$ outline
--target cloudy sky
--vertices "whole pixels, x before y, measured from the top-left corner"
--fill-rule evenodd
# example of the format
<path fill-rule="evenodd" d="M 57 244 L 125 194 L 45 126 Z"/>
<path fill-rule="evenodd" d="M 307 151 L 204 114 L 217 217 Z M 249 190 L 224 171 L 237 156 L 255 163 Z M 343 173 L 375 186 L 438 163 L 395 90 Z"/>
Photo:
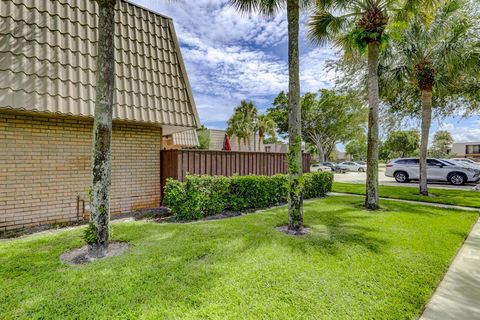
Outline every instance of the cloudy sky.
<path fill-rule="evenodd" d="M 286 13 L 268 19 L 254 15 L 240 14 L 228 4 L 228 0 L 180 0 L 176 1 L 158 0 L 133 0 L 133 2 L 173 18 L 202 124 L 212 128 L 225 128 L 227 120 L 230 116 L 234 107 L 243 99 L 252 100 L 262 112 L 270 106 L 275 96 L 282 90 L 287 90 L 288 82 Z M 336 57 L 336 51 L 328 47 L 320 48 L 313 45 L 305 37 L 305 32 L 301 30 L 300 54 L 301 66 L 301 92 L 312 91 L 331 87 L 335 74 L 324 71 L 325 61 Z M 432 132 L 439 127 L 451 131 L 457 141 L 480 141 L 479 117 L 466 119 L 452 117 L 439 123 L 434 121 Z"/>

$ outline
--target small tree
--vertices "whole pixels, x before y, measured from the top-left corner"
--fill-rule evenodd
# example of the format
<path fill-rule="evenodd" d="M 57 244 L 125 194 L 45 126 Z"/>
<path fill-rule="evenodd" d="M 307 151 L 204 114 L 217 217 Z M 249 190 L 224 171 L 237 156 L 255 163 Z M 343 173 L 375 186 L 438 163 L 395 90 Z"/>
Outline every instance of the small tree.
<path fill-rule="evenodd" d="M 353 159 L 360 160 L 364 161 L 366 159 L 367 155 L 367 141 L 366 136 L 363 132 L 351 140 L 346 144 L 345 149 L 346 153 L 352 157 Z"/>
<path fill-rule="evenodd" d="M 452 144 L 454 140 L 450 132 L 445 130 L 438 130 L 434 135 L 431 148 L 430 147 L 429 153 L 431 157 L 440 158 L 444 158 L 448 156 Z"/>
<path fill-rule="evenodd" d="M 207 128 L 202 125 L 202 127 L 198 129 L 197 128 L 197 133 L 199 144 L 198 149 L 208 150 L 210 147 L 210 140 L 211 142 L 210 136 L 210 132 Z"/>
<path fill-rule="evenodd" d="M 116 0 L 97 0 L 99 9 L 98 16 L 97 68 L 96 75 L 96 93 L 95 112 L 93 130 L 92 169 L 91 210 L 90 222 L 85 234 L 86 241 L 89 245 L 88 255 L 93 258 L 100 258 L 105 256 L 108 248 L 110 235 L 110 214 L 109 197 L 111 181 L 111 152 L 112 118 L 114 83 L 114 71 L 115 61 L 114 54 L 115 6 Z"/>
<path fill-rule="evenodd" d="M 315 146 L 319 157 L 319 161 L 324 162 L 327 158 L 335 149 L 336 144 L 340 142 L 345 142 L 364 132 L 367 114 L 367 109 L 354 93 L 340 93 L 333 90 L 328 90 L 324 89 L 319 91 L 319 95 L 309 92 L 305 93 L 301 98 L 302 120 L 302 131 L 305 141 Z M 267 109 L 267 114 L 277 122 L 279 134 L 287 135 L 286 129 L 288 117 L 288 100 L 284 93 L 282 91 L 275 99 L 272 108 Z"/>
<path fill-rule="evenodd" d="M 258 118 L 258 111 L 254 104 L 250 101 L 242 100 L 240 104 L 234 109 L 234 113 L 230 118 L 227 123 L 228 124 L 227 133 L 229 137 L 236 136 L 238 141 L 239 147 L 242 141 L 243 141 L 246 146 L 250 139 L 254 134 L 256 129 Z"/>
<path fill-rule="evenodd" d="M 420 139 L 419 132 L 416 130 L 410 130 L 408 131 L 395 131 L 390 133 L 387 138 L 384 145 L 388 153 L 388 158 L 402 157 L 412 156 L 418 154 Z"/>
<path fill-rule="evenodd" d="M 258 144 L 259 150 L 261 145 L 263 141 L 266 134 L 268 134 L 271 138 L 276 139 L 276 135 L 275 131 L 276 127 L 276 123 L 267 115 L 260 115 L 258 116 L 257 127 L 259 139 L 259 146 Z"/>

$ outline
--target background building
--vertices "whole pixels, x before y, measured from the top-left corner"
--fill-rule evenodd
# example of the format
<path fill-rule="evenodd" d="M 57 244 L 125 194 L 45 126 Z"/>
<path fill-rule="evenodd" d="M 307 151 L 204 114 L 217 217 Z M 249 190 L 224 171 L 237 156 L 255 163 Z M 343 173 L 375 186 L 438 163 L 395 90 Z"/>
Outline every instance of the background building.
<path fill-rule="evenodd" d="M 458 157 L 464 157 L 471 158 L 480 159 L 480 142 L 464 142 L 460 143 L 453 143 L 452 146 L 450 154 L 453 156 Z"/>

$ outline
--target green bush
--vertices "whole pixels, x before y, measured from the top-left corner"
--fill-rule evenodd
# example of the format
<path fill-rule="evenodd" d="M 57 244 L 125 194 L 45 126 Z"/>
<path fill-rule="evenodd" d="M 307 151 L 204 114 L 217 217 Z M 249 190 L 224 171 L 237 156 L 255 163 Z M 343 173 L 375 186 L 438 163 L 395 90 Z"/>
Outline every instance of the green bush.
<path fill-rule="evenodd" d="M 185 189 L 186 184 L 177 180 L 171 178 L 167 178 L 164 190 L 163 203 L 168 207 L 176 214 L 183 213 L 184 209 L 187 198 L 186 187 Z"/>
<path fill-rule="evenodd" d="M 288 175 L 278 174 L 273 176 L 237 176 L 229 177 L 188 175 L 183 183 L 169 178 L 164 189 L 164 204 L 172 210 L 179 220 L 193 220 L 220 213 L 224 211 L 242 211 L 269 207 L 287 202 L 288 188 Z M 304 173 L 304 199 L 323 196 L 332 189 L 333 174 L 324 172 Z"/>
<path fill-rule="evenodd" d="M 230 178 L 230 194 L 229 209 L 235 211 L 242 211 L 250 209 L 263 208 L 277 204 L 286 202 L 287 189 L 288 179 L 286 175 L 277 175 L 272 177 L 266 176 L 258 176 L 251 175 L 247 176 L 234 176 Z"/>
<path fill-rule="evenodd" d="M 227 208 L 230 179 L 220 176 L 204 176 L 188 175 L 183 183 L 172 179 L 168 179 L 164 191 L 164 204 L 172 210 L 176 215 L 179 220 L 192 220 L 215 214 L 223 211 Z"/>
<path fill-rule="evenodd" d="M 327 192 L 331 191 L 332 187 L 333 179 L 333 174 L 330 173 L 315 172 L 311 173 L 304 174 L 304 199 L 314 198 L 319 197 L 325 196 Z"/>

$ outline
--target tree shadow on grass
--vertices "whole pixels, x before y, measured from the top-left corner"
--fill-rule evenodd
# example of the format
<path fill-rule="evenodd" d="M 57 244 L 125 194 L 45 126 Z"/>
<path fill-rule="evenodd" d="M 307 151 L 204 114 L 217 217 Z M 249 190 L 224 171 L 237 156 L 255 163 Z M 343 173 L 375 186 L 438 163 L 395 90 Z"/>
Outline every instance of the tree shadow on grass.
<path fill-rule="evenodd" d="M 332 255 L 337 255 L 342 246 L 358 246 L 371 252 L 376 253 L 381 253 L 383 246 L 387 245 L 387 241 L 375 235 L 379 230 L 375 228 L 366 226 L 362 221 L 373 218 L 368 213 L 351 215 L 352 209 L 346 208 L 315 214 L 314 209 L 307 208 L 305 212 L 306 219 L 306 225 L 311 229 L 310 233 L 298 239 L 288 239 L 291 241 L 282 241 L 282 243 L 289 245 L 293 248 L 301 251 L 307 253 L 313 250 Z"/>
<path fill-rule="evenodd" d="M 98 297 L 109 297 L 104 314 L 113 317 L 118 315 L 114 305 L 126 304 L 123 297 L 140 302 L 129 306 L 132 317 L 141 316 L 145 309 L 155 309 L 157 318 L 176 315 L 167 314 L 178 306 L 187 311 L 198 309 L 209 301 L 202 300 L 231 277 L 227 268 L 242 266 L 246 259 L 266 252 L 272 257 L 291 254 L 301 259 L 303 255 L 307 260 L 313 252 L 317 255 L 341 256 L 344 249 L 353 246 L 359 249 L 357 254 L 381 254 L 389 244 L 378 229 L 367 222 L 378 214 L 389 214 L 364 211 L 355 207 L 358 201 L 349 200 L 332 210 L 326 207 L 305 205 L 305 222 L 312 230 L 310 234 L 298 237 L 286 235 L 275 230 L 275 226 L 285 225 L 287 213 L 285 207 L 237 218 L 188 224 L 150 224 L 146 223 L 115 226 L 114 234 L 118 234 L 122 239 L 132 243 L 132 248 L 123 256 L 116 259 L 86 266 L 73 271 L 77 275 L 72 279 L 72 271 L 56 267 L 49 273 L 47 269 L 40 270 L 46 280 L 39 279 L 44 288 L 37 293 L 43 297 L 27 308 L 33 312 L 36 307 L 47 313 L 46 306 L 54 307 L 51 316 L 70 313 L 96 307 L 90 298 L 90 292 L 95 291 Z M 69 288 L 75 288 L 75 297 L 65 294 L 66 298 L 58 299 L 53 298 L 68 292 Z M 405 205 L 396 203 L 387 206 L 391 209 L 402 209 Z M 424 209 L 411 207 L 414 214 L 426 214 Z M 93 272 L 103 275 L 98 278 L 85 276 Z M 49 285 L 52 280 L 56 282 L 55 288 Z M 46 249 L 45 258 L 52 256 Z M 59 235 L 57 241 L 62 241 Z"/>

